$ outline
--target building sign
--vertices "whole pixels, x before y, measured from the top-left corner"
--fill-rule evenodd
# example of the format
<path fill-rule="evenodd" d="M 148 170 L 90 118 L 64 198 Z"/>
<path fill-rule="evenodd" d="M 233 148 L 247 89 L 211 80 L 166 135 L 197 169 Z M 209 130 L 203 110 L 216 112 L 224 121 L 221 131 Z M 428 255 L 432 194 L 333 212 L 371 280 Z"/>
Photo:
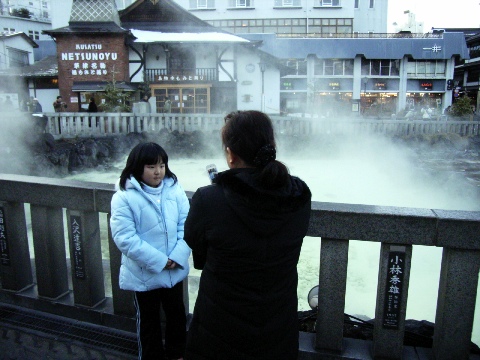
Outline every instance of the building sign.
<path fill-rule="evenodd" d="M 331 82 L 328 84 L 330 89 L 333 90 L 339 90 L 340 88 L 340 83 L 336 82 Z"/>
<path fill-rule="evenodd" d="M 10 259 L 8 242 L 6 229 L 6 225 L 5 212 L 3 207 L 0 207 L 0 264 L 10 266 Z"/>
<path fill-rule="evenodd" d="M 399 327 L 399 323 L 401 310 L 400 308 L 402 296 L 404 271 L 405 267 L 405 253 L 393 251 L 394 252 L 389 252 L 385 298 L 385 304 L 383 322 L 383 328 L 398 329 Z"/>
<path fill-rule="evenodd" d="M 190 81 L 205 81 L 206 77 L 203 75 L 162 75 L 158 76 L 158 81 L 162 82 L 167 81 L 187 82 Z"/>
<path fill-rule="evenodd" d="M 293 90 L 293 83 L 290 81 L 282 81 L 281 85 L 281 89 L 284 90 Z"/>
<path fill-rule="evenodd" d="M 107 63 L 114 62 L 118 59 L 118 53 L 105 51 L 102 44 L 75 44 L 75 51 L 69 52 L 61 52 L 61 61 L 65 61 L 72 62 L 70 73 L 73 77 L 93 76 L 103 76 L 109 74 L 108 70 Z"/>
<path fill-rule="evenodd" d="M 374 85 L 376 90 L 385 90 L 387 89 L 386 82 L 375 82 L 375 84 Z"/>
<path fill-rule="evenodd" d="M 80 216 L 74 216 L 70 216 L 71 226 L 71 235 L 73 252 L 74 270 L 74 274 L 77 279 L 85 279 L 86 274 L 85 273 L 84 253 L 83 246 L 84 242 L 83 240 L 84 234 L 82 233 L 81 218 Z"/>
<path fill-rule="evenodd" d="M 420 85 L 421 89 L 426 90 L 432 90 L 433 86 L 433 83 L 432 82 L 424 81 L 420 81 Z"/>

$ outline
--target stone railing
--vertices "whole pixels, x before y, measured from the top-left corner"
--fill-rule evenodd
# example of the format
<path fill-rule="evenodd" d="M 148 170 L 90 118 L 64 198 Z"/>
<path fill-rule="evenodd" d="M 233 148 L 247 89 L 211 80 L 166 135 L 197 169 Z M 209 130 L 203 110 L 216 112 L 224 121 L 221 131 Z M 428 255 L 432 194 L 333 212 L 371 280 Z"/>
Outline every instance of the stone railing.
<path fill-rule="evenodd" d="M 380 358 L 399 359 L 406 356 L 403 341 L 413 245 L 443 248 L 432 353 L 435 359 L 467 359 L 471 340 L 480 263 L 480 212 L 452 211 L 313 202 L 308 236 L 321 238 L 318 305 L 316 334 L 301 333 L 301 358 L 347 358 L 352 352 L 350 339 L 343 338 L 343 332 L 349 241 L 356 240 L 381 243 L 373 344 L 370 351 L 367 342 L 362 352 L 355 348 L 356 359 Z M 112 184 L 71 181 L 16 175 L 0 174 L 0 274 L 1 280 L 0 301 L 129 331 L 135 330 L 132 294 L 118 289 L 118 273 L 121 255 L 112 241 L 108 226 L 111 198 L 114 192 Z M 112 296 L 105 296 L 104 275 L 110 270 Z M 31 222 L 31 240 L 27 228 L 27 215 L 29 211 Z M 184 284 L 185 303 L 188 310 L 188 284 Z M 108 246 L 101 247 L 102 228 Z"/>
<path fill-rule="evenodd" d="M 44 115 L 49 119 L 45 130 L 57 139 L 64 138 L 102 136 L 125 134 L 132 132 L 158 132 L 163 130 L 184 132 L 199 131 L 218 131 L 223 126 L 224 120 L 222 114 L 146 114 L 124 113 L 97 113 L 93 115 L 86 113 L 68 113 L 48 113 Z M 334 134 L 339 133 L 345 134 L 376 133 L 391 135 L 411 135 L 422 134 L 455 133 L 463 136 L 480 134 L 480 121 L 452 121 L 443 116 L 438 120 L 422 120 L 368 119 L 357 117 L 349 119 L 327 119 L 272 115 L 271 118 L 274 123 L 276 132 L 285 134 L 296 135 Z"/>

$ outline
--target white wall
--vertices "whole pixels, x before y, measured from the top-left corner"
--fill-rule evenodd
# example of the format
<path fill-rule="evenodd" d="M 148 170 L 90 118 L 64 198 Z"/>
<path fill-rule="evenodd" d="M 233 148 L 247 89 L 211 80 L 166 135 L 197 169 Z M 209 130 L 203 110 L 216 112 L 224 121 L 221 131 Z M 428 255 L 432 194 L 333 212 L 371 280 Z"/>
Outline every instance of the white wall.
<path fill-rule="evenodd" d="M 237 54 L 237 72 L 238 76 L 237 87 L 237 106 L 239 110 L 262 110 L 262 74 L 259 66 L 260 58 L 252 51 L 245 49 L 243 51 L 239 50 Z M 267 64 L 264 76 L 264 89 L 265 105 L 264 112 L 271 114 L 278 114 L 280 111 L 280 99 L 279 94 L 280 90 L 279 71 L 273 64 Z M 246 96 L 249 96 L 249 101 L 246 101 Z"/>
<path fill-rule="evenodd" d="M 63 27 L 68 26 L 73 0 L 51 0 L 51 13 L 52 29 L 55 29 Z"/>
<path fill-rule="evenodd" d="M 14 29 L 15 32 L 24 32 L 28 36 L 30 31 L 37 31 L 39 34 L 39 40 L 51 40 L 50 36 L 41 33 L 44 30 L 49 30 L 52 28 L 50 22 L 46 21 L 40 21 L 29 19 L 17 18 L 19 17 L 4 16 L 0 15 L 0 31 L 4 31 L 4 28 L 10 29 Z"/>

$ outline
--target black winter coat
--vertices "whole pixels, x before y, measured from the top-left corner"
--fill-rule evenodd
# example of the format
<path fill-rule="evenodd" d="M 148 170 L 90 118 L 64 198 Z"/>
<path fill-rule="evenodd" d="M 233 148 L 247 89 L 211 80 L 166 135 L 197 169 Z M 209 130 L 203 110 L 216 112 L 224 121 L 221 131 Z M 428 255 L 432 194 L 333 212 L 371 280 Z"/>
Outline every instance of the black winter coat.
<path fill-rule="evenodd" d="M 311 193 L 307 185 L 298 178 L 290 176 L 290 183 L 284 188 L 276 190 L 266 190 L 257 186 L 255 169 L 232 169 L 218 174 L 213 185 L 198 189 L 192 199 L 190 211 L 185 224 L 185 240 L 192 249 L 195 269 L 203 269 L 197 298 L 187 340 L 186 360 L 213 359 L 243 360 L 264 359 L 280 360 L 297 359 L 298 347 L 297 286 L 298 280 L 297 265 L 303 240 L 308 228 L 311 206 Z"/>

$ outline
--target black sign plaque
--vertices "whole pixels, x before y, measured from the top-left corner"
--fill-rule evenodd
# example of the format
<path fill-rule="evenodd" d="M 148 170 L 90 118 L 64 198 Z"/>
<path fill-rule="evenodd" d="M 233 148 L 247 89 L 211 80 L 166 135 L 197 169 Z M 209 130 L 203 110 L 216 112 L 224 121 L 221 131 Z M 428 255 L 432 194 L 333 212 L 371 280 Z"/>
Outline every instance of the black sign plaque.
<path fill-rule="evenodd" d="M 403 281 L 405 266 L 405 252 L 389 252 L 385 298 L 385 304 L 383 322 L 383 328 L 398 329 L 400 317 L 403 285 Z"/>
<path fill-rule="evenodd" d="M 84 245 L 82 229 L 81 222 L 82 221 L 80 216 L 73 216 L 73 214 L 70 218 L 71 224 L 71 235 L 73 252 L 74 268 L 74 272 L 75 278 L 80 279 L 85 279 L 85 273 L 84 250 Z"/>
<path fill-rule="evenodd" d="M 0 264 L 3 265 L 10 266 L 11 264 L 10 259 L 9 246 L 7 237 L 6 224 L 5 212 L 3 207 L 0 207 Z"/>

